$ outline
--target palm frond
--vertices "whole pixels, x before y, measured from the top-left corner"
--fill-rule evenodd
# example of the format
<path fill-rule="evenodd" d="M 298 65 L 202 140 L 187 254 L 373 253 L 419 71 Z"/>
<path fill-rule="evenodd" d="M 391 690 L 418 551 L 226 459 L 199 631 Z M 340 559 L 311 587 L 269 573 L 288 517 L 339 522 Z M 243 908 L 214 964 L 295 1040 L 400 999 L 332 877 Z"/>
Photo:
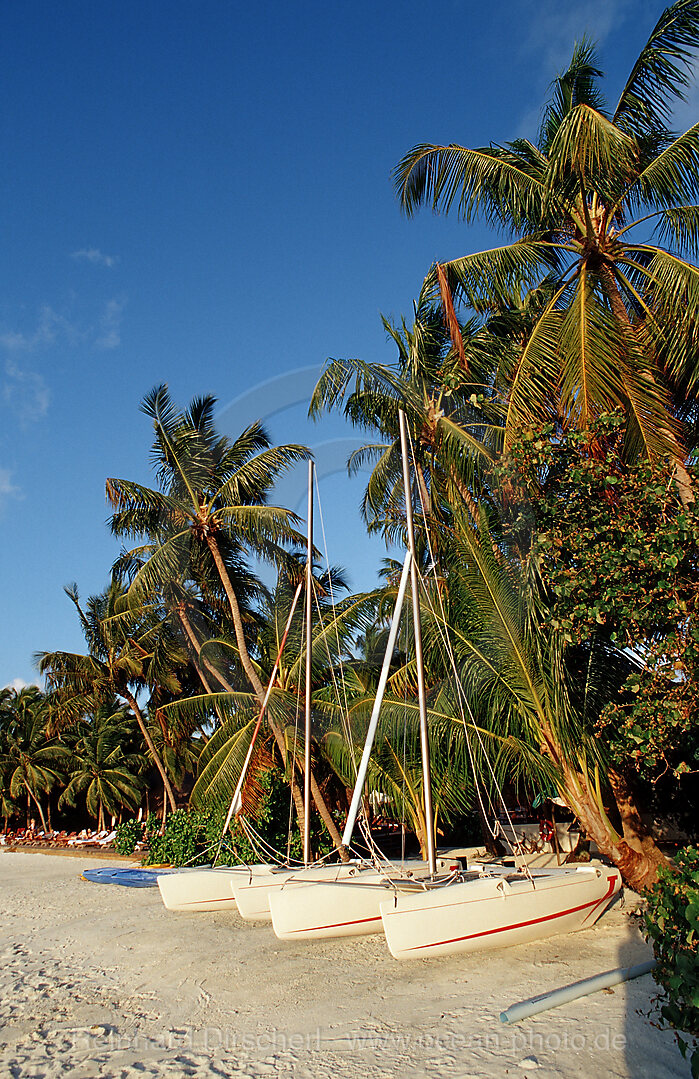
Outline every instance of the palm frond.
<path fill-rule="evenodd" d="M 581 42 L 575 44 L 569 68 L 554 80 L 552 96 L 545 108 L 539 132 L 539 145 L 545 153 L 549 152 L 554 139 L 565 117 L 579 104 L 585 104 L 598 111 L 603 110 L 604 98 L 596 82 L 604 74 L 597 65 L 597 59 L 594 44 L 584 37 Z"/>
<path fill-rule="evenodd" d="M 481 213 L 491 224 L 509 227 L 512 223 L 518 227 L 531 220 L 540 221 L 545 197 L 541 166 L 535 165 L 536 157 L 526 157 L 510 148 L 495 146 L 470 149 L 455 144 L 444 146 L 422 144 L 416 146 L 399 162 L 394 171 L 395 187 L 402 209 L 411 216 L 421 204 L 430 203 L 434 212 L 448 212 L 455 204 L 460 217 L 470 222 Z"/>
<path fill-rule="evenodd" d="M 688 83 L 694 57 L 699 41 L 699 3 L 695 0 L 678 0 L 663 12 L 636 61 L 621 95 L 613 116 L 613 123 L 631 134 L 665 127 L 670 119 L 673 106 L 677 100 L 684 100 L 684 91 Z"/>

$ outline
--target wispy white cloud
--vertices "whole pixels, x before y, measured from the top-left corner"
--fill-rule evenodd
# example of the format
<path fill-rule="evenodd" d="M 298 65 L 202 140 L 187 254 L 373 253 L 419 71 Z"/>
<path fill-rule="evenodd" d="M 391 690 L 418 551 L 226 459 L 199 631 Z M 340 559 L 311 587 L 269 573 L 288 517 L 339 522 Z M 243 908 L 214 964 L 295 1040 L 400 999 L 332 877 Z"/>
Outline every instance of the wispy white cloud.
<path fill-rule="evenodd" d="M 10 469 L 0 467 L 0 510 L 7 500 L 21 498 L 22 494 L 21 489 L 11 482 L 13 473 Z"/>
<path fill-rule="evenodd" d="M 84 260 L 96 265 L 100 265 L 111 268 L 115 266 L 119 261 L 119 256 L 106 254 L 97 248 L 84 248 L 71 253 L 72 258 L 78 260 Z"/>
<path fill-rule="evenodd" d="M 39 316 L 35 329 L 29 332 L 11 330 L 0 332 L 0 346 L 12 353 L 31 352 L 54 343 L 58 337 L 65 337 L 72 343 L 76 343 L 85 337 L 83 332 L 67 318 L 54 310 L 50 305 L 45 305 L 40 309 Z"/>
<path fill-rule="evenodd" d="M 532 17 L 528 20 L 529 32 L 524 42 L 526 52 L 535 52 L 542 55 L 546 68 L 551 70 L 551 77 L 566 67 L 571 55 L 574 41 L 579 40 L 585 35 L 601 47 L 609 36 L 630 13 L 643 18 L 643 9 L 650 6 L 641 0 L 580 0 L 575 4 L 560 3 L 560 0 L 526 0 Z"/>
<path fill-rule="evenodd" d="M 120 329 L 126 302 L 125 297 L 117 297 L 109 300 L 106 304 L 99 322 L 98 333 L 95 343 L 98 348 L 109 350 L 117 348 L 121 342 Z"/>
<path fill-rule="evenodd" d="M 574 43 L 586 36 L 603 51 L 603 46 L 613 33 L 618 33 L 622 24 L 630 17 L 646 22 L 649 34 L 657 18 L 657 8 L 648 0 L 580 0 L 575 4 L 562 3 L 558 0 L 526 0 L 528 33 L 520 44 L 524 55 L 535 61 L 539 71 L 549 82 L 566 69 L 571 58 Z M 540 110 L 543 100 L 532 100 L 525 105 L 518 127 L 517 134 L 531 138 L 535 136 L 540 118 Z M 615 86 L 605 88 L 611 97 L 622 88 Z M 532 85 L 532 93 L 540 93 L 539 88 Z M 600 65 L 604 70 L 604 54 Z"/>
<path fill-rule="evenodd" d="M 2 688 L 14 690 L 18 692 L 25 688 L 27 688 L 29 684 L 21 678 L 17 677 L 8 683 Z"/>
<path fill-rule="evenodd" d="M 15 413 L 20 422 L 24 425 L 41 419 L 48 410 L 50 402 L 50 392 L 42 375 L 34 371 L 22 368 L 12 359 L 7 359 L 5 366 L 6 378 L 3 387 L 3 397 L 5 402 Z"/>
<path fill-rule="evenodd" d="M 49 305 L 44 305 L 40 310 L 35 327 L 31 329 L 0 328 L 0 347 L 12 358 L 39 352 L 59 343 L 74 346 L 90 346 L 103 350 L 111 350 L 119 347 L 121 340 L 120 329 L 127 300 L 125 296 L 117 296 L 105 301 L 98 315 L 80 322 L 57 311 Z M 18 382 L 32 381 L 35 377 L 16 366 L 8 365 L 5 372 Z M 5 397 L 12 391 L 5 390 Z"/>

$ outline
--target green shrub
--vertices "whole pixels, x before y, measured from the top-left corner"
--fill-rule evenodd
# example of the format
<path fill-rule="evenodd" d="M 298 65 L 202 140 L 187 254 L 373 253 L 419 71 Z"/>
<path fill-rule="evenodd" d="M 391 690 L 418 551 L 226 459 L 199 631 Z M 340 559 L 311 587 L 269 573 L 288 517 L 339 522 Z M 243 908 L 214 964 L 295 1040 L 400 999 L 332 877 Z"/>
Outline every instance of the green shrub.
<path fill-rule="evenodd" d="M 167 816 L 165 828 L 161 834 L 162 820 L 154 814 L 150 814 L 147 820 L 145 833 L 148 847 L 145 863 L 150 865 L 167 864 L 178 866 L 201 864 L 203 822 L 200 818 L 201 814 L 180 808 Z"/>
<path fill-rule="evenodd" d="M 116 842 L 120 853 L 132 853 L 137 842 L 145 838 L 147 849 L 143 863 L 148 865 L 169 864 L 174 866 L 211 864 L 220 848 L 218 864 L 251 864 L 266 859 L 264 852 L 253 846 L 241 825 L 236 820 L 222 844 L 221 836 L 226 814 L 223 808 L 211 809 L 180 809 L 168 815 L 163 832 L 161 817 L 153 813 L 149 814 L 144 826 L 133 820 L 119 826 Z M 254 826 L 265 842 L 283 855 L 288 851 L 292 859 L 301 860 L 303 846 L 295 816 L 292 814 L 292 830 L 289 838 L 289 789 L 280 770 L 272 769 L 259 778 L 259 782 L 265 792 Z M 331 841 L 315 813 L 312 820 L 311 839 L 314 855 L 321 856 L 334 849 Z"/>
<path fill-rule="evenodd" d="M 674 1028 L 683 1056 L 690 1054 L 693 1079 L 699 1078 L 699 852 L 697 848 L 688 847 L 678 853 L 673 867 L 661 869 L 656 883 L 648 894 L 648 908 L 645 918 L 647 936 L 652 942 L 657 965 L 652 975 L 662 991 L 659 995 L 660 1010 L 663 1020 Z"/>
<path fill-rule="evenodd" d="M 116 835 L 114 841 L 114 846 L 117 853 L 121 855 L 130 855 L 134 853 L 137 844 L 143 839 L 144 827 L 142 823 L 133 818 L 118 825 L 116 829 Z"/>

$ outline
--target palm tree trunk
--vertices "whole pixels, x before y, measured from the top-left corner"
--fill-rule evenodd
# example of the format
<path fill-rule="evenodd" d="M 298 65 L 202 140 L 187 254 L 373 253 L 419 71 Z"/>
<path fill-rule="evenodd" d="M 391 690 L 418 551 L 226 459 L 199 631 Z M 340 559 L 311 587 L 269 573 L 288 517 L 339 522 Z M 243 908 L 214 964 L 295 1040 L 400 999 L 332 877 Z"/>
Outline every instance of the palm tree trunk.
<path fill-rule="evenodd" d="M 599 802 L 581 776 L 564 764 L 564 786 L 561 793 L 566 803 L 578 818 L 589 838 L 593 840 L 602 854 L 609 858 L 620 870 L 624 881 L 636 891 L 643 891 L 654 883 L 660 865 L 667 864 L 667 860 L 652 839 L 646 848 L 641 850 L 635 849 L 626 838 L 618 835 L 611 825 Z"/>
<path fill-rule="evenodd" d="M 214 536 L 209 534 L 206 541 L 214 561 L 229 602 L 241 663 L 261 706 L 264 702 L 265 690 L 250 657 L 245 639 L 241 611 L 228 572 Z M 342 838 L 331 816 L 314 776 L 311 770 L 310 783 L 314 802 L 334 844 L 340 853 L 343 861 L 350 860 L 342 845 Z M 268 713 L 268 721 L 285 763 L 287 759 L 286 745 L 281 730 Z M 292 777 L 292 790 L 300 828 L 304 817 L 303 801 L 298 790 L 298 798 L 294 790 L 295 781 Z M 292 762 L 293 769 L 297 762 Z"/>
<path fill-rule="evenodd" d="M 26 780 L 24 780 L 24 784 L 27 790 L 28 794 L 35 803 L 38 809 L 44 833 L 48 831 L 43 811 L 39 800 L 31 789 Z"/>
<path fill-rule="evenodd" d="M 641 851 L 634 849 L 626 838 L 619 835 L 613 827 L 601 803 L 598 792 L 588 779 L 585 767 L 575 768 L 566 757 L 549 723 L 544 720 L 539 727 L 543 744 L 542 751 L 549 757 L 556 767 L 560 777 L 559 788 L 561 796 L 570 810 L 577 818 L 590 839 L 594 841 L 601 853 L 620 869 L 624 881 L 636 891 L 643 891 L 654 883 L 660 865 L 669 863 L 650 835 L 647 847 Z"/>
<path fill-rule="evenodd" d="M 201 650 L 200 646 L 190 622 L 183 608 L 178 606 L 177 614 L 186 636 L 194 653 L 193 663 L 202 684 L 207 693 L 213 693 L 212 688 L 205 675 L 201 666 Z"/>
<path fill-rule="evenodd" d="M 342 844 L 342 838 L 332 817 L 322 794 L 317 783 L 316 778 L 312 769 L 310 769 L 310 785 L 312 797 L 321 818 L 330 836 L 340 855 L 343 862 L 347 862 L 350 860 L 349 855 Z"/>
<path fill-rule="evenodd" d="M 421 506 L 425 516 L 429 522 L 432 512 L 432 501 L 427 486 L 422 466 L 416 461 L 414 461 L 414 469 L 418 484 Z"/>
<path fill-rule="evenodd" d="M 135 716 L 140 729 L 152 758 L 160 774 L 166 794 L 173 812 L 176 810 L 176 801 L 163 764 L 158 754 L 154 744 L 145 724 L 141 711 L 133 695 L 127 690 L 123 690 L 121 694 L 128 704 Z"/>
<path fill-rule="evenodd" d="M 662 864 L 665 860 L 653 837 L 643 822 L 631 788 L 625 776 L 611 768 L 609 775 L 609 781 L 617 808 L 621 819 L 624 839 L 632 848 L 647 855 Z"/>
<path fill-rule="evenodd" d="M 239 604 L 223 559 L 214 536 L 209 534 L 205 539 L 213 558 L 227 597 L 233 621 L 235 634 L 241 663 L 261 706 L 264 702 L 265 690 L 250 657 L 244 635 L 244 629 Z"/>
<path fill-rule="evenodd" d="M 228 685 L 219 673 L 206 658 L 201 656 L 201 645 L 183 607 L 179 607 L 177 612 L 186 636 L 195 655 L 193 662 L 198 675 L 206 692 L 212 695 L 215 691 L 204 673 L 202 664 L 206 667 L 207 671 L 214 677 L 223 688 L 232 693 L 232 689 L 228 689 Z M 216 706 L 216 712 L 219 719 L 219 723 L 223 723 L 223 717 Z"/>

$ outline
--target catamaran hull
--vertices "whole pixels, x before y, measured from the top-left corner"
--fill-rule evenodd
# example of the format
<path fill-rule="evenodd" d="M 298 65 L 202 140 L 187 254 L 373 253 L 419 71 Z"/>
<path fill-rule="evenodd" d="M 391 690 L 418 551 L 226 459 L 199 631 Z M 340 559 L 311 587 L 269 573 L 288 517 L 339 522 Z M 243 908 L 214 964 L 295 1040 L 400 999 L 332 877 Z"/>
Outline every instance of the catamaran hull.
<path fill-rule="evenodd" d="M 157 882 L 164 905 L 168 910 L 180 912 L 201 912 L 225 910 L 235 911 L 236 906 L 233 890 L 233 882 L 238 879 L 248 880 L 252 870 L 260 880 L 265 872 L 271 870 L 271 866 L 261 864 L 253 867 L 239 866 L 229 867 L 184 869 L 178 872 L 157 876 Z"/>
<path fill-rule="evenodd" d="M 262 874 L 255 871 L 233 881 L 233 891 L 239 912 L 245 920 L 271 921 L 270 896 L 279 892 L 288 883 L 294 881 L 303 881 L 309 884 L 321 881 L 335 881 L 354 876 L 361 871 L 356 863 L 315 866 L 293 870 L 275 870 L 270 873 Z"/>
<path fill-rule="evenodd" d="M 554 871 L 550 874 L 535 875 L 535 886 L 526 876 L 513 880 L 484 877 L 478 880 L 451 884 L 418 893 L 397 895 L 381 904 L 382 923 L 391 954 L 397 959 L 434 957 L 510 946 L 529 942 L 555 934 L 574 931 L 592 926 L 621 886 L 620 872 L 615 869 L 602 866 Z"/>
<path fill-rule="evenodd" d="M 387 879 L 387 870 L 364 869 L 349 879 L 325 883 L 291 882 L 269 896 L 274 931 L 279 938 L 285 940 L 307 940 L 366 935 L 383 931 L 380 907 L 392 894 L 393 886 Z M 395 868 L 396 876 L 401 873 L 416 881 L 430 873 L 426 862 L 416 860 Z M 461 867 L 456 859 L 440 858 L 437 864 L 441 872 L 454 872 Z"/>
<path fill-rule="evenodd" d="M 383 932 L 380 906 L 391 894 L 388 886 L 381 881 L 385 875 L 367 871 L 348 881 L 312 884 L 292 882 L 269 897 L 273 928 L 277 937 L 282 940 L 307 940 L 366 935 Z"/>

